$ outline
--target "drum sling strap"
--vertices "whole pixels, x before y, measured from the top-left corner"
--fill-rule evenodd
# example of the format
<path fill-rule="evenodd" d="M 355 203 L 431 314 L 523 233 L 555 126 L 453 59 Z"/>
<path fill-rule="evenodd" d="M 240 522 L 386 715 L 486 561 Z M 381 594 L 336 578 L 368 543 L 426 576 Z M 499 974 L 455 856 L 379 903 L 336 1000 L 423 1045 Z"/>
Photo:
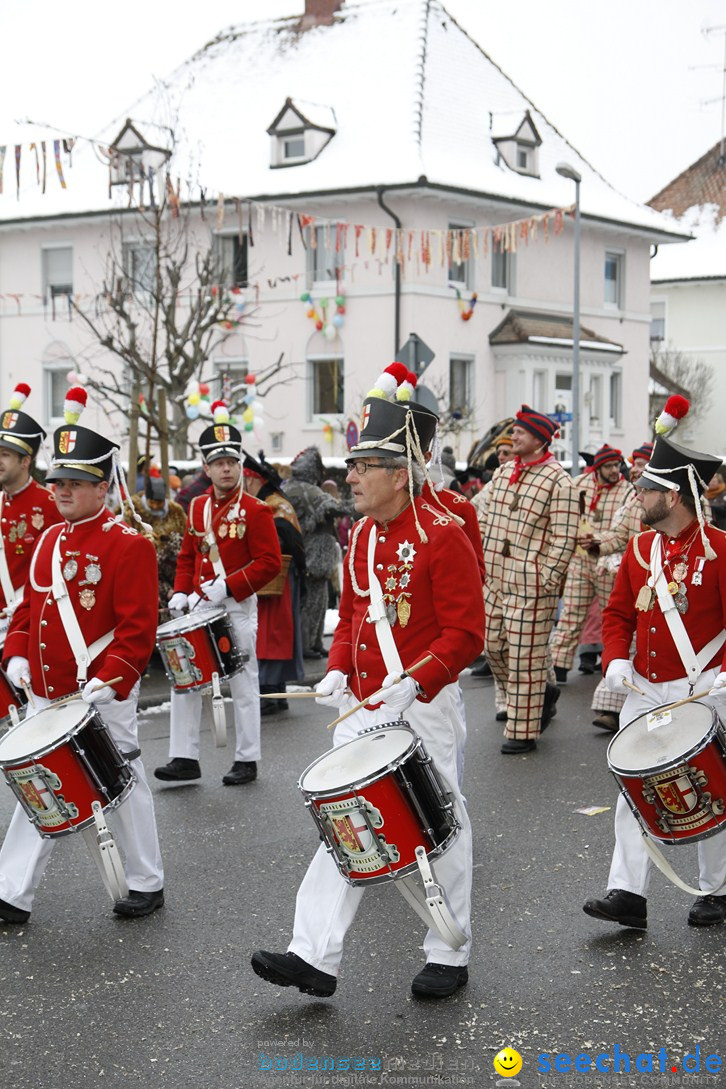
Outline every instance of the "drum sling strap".
<path fill-rule="evenodd" d="M 0 532 L 0 582 L 7 606 L 13 606 L 17 595 L 12 583 L 10 576 L 5 548 L 5 541 L 2 532 Z M 2 514 L 5 493 L 0 488 L 0 519 Z"/>
<path fill-rule="evenodd" d="M 51 562 L 52 594 L 57 605 L 66 635 L 77 666 L 77 682 L 80 689 L 86 684 L 89 664 L 113 641 L 115 628 L 95 641 L 89 647 L 86 643 L 77 617 L 69 596 L 66 583 L 61 571 L 60 546 L 61 533 L 59 532 L 54 545 Z"/>
<path fill-rule="evenodd" d="M 425 850 L 422 846 L 416 849 L 416 858 L 424 885 L 424 897 L 415 884 L 407 876 L 393 882 L 395 887 L 427 926 L 433 926 L 445 943 L 455 951 L 466 943 L 466 936 L 458 925 L 444 899 L 444 890 L 435 882 Z M 370 603 L 368 608 L 369 620 L 374 623 L 376 636 L 384 662 L 389 673 L 404 673 L 404 668 L 392 632 L 386 611 L 382 588 L 375 572 L 375 552 L 377 541 L 376 527 L 373 523 L 369 537 L 367 558 L 370 595 Z"/>
<path fill-rule="evenodd" d="M 687 674 L 691 692 L 700 675 L 713 657 L 721 648 L 726 640 L 726 631 L 722 631 L 697 653 L 693 648 L 681 616 L 668 589 L 662 563 L 661 535 L 656 534 L 651 548 L 649 585 L 655 590 L 659 604 L 678 652 Z M 683 891 L 697 897 L 703 895 L 702 890 L 688 885 L 678 876 L 656 843 L 641 826 L 646 850 L 650 858 L 667 879 Z M 726 886 L 725 880 L 711 895 L 719 894 Z"/>
<path fill-rule="evenodd" d="M 222 561 L 218 544 L 212 525 L 212 501 L 209 497 L 205 506 L 203 515 L 204 521 L 205 539 L 209 547 L 209 558 L 216 576 L 220 577 L 226 581 L 226 570 Z"/>

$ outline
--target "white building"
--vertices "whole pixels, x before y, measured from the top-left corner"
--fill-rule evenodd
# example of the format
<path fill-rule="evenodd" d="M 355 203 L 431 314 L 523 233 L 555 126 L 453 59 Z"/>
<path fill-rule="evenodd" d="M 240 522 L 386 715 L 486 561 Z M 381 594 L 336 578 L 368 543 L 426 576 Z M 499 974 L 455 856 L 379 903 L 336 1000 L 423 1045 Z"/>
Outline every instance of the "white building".
<path fill-rule="evenodd" d="M 714 385 L 710 408 L 689 424 L 687 418 L 679 432 L 681 441 L 697 443 L 700 449 L 726 454 L 726 429 L 722 418 L 726 401 L 726 167 L 719 142 L 654 197 L 650 203 L 660 210 L 670 212 L 677 227 L 695 236 L 687 246 L 660 249 L 652 262 L 651 312 L 653 343 L 705 362 L 713 371 Z"/>
<path fill-rule="evenodd" d="M 230 284 L 238 284 L 255 327 L 236 329 L 208 362 L 201 379 L 259 371 L 283 354 L 293 381 L 274 390 L 264 402 L 265 434 L 252 436 L 273 457 L 315 442 L 331 455 L 345 454 L 345 429 L 375 378 L 413 331 L 436 353 L 424 382 L 461 420 L 449 438 L 461 458 L 478 435 L 525 402 L 544 412 L 571 411 L 573 263 L 573 218 L 543 214 L 573 205 L 575 185 L 555 172 L 566 161 L 582 176 L 581 445 L 592 450 L 605 441 L 628 448 L 641 442 L 648 429 L 649 267 L 651 247 L 684 239 L 682 228 L 614 191 L 435 0 L 384 0 L 359 6 L 332 0 L 306 0 L 306 17 L 252 23 L 222 32 L 133 109 L 112 174 L 137 161 L 138 138 L 171 152 L 170 177 L 182 179 L 181 200 L 190 203 L 201 246 L 213 233 Z M 58 149 L 67 187 L 60 188 L 49 143 L 47 191 L 37 185 L 34 151 L 44 134 L 31 129 L 13 137 L 24 146 L 19 191 L 7 158 L 0 207 L 0 402 L 22 378 L 35 388 L 27 407 L 51 427 L 57 422 L 68 370 L 88 372 L 110 365 L 67 304 L 69 295 L 90 312 L 103 304 L 98 297 L 114 232 L 122 232 L 124 261 L 142 280 L 150 259 L 149 239 L 128 206 L 127 186 L 109 186 L 109 165 L 101 147 L 79 142 L 69 157 Z M 316 330 L 300 297 L 309 290 L 320 314 L 321 299 L 329 299 L 324 325 L 332 325 L 334 297 L 345 296 L 345 312 L 327 336 Z M 96 405 L 85 420 L 123 438 L 127 420 Z M 108 145 L 119 135 L 120 121 L 103 134 Z M 157 185 L 166 169 L 157 155 Z"/>

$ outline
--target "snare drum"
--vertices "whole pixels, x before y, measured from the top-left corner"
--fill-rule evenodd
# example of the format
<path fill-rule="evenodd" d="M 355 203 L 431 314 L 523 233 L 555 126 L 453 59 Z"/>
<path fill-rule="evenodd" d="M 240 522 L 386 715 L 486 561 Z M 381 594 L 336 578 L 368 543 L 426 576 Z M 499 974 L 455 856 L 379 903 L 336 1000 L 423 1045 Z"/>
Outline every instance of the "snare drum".
<path fill-rule="evenodd" d="M 425 750 L 422 740 L 404 723 L 399 722 L 371 730 L 321 756 L 304 771 L 298 784 L 308 807 L 343 877 L 352 885 L 374 884 L 419 872 L 414 851 L 422 845 L 430 859 L 439 855 L 451 845 L 460 828 L 451 799 Z"/>
<path fill-rule="evenodd" d="M 238 648 L 231 619 L 224 608 L 200 609 L 166 623 L 157 629 L 157 644 L 168 678 L 177 692 L 205 692 L 211 691 L 215 672 L 221 681 L 232 677 L 242 669 L 247 659 Z"/>
<path fill-rule="evenodd" d="M 125 800 L 136 782 L 128 760 L 121 754 L 96 710 L 77 698 L 49 706 L 10 730 L 0 741 L 0 770 L 41 836 L 47 838 L 75 832 L 94 822 L 92 806 L 97 800 L 103 808 L 115 807 Z"/>
<path fill-rule="evenodd" d="M 654 838 L 667 843 L 694 842 L 718 833 L 726 822 L 726 733 L 714 710 L 706 704 L 695 702 L 664 711 L 656 708 L 632 721 L 613 738 L 608 749 L 608 765 L 634 814 L 645 831 Z"/>

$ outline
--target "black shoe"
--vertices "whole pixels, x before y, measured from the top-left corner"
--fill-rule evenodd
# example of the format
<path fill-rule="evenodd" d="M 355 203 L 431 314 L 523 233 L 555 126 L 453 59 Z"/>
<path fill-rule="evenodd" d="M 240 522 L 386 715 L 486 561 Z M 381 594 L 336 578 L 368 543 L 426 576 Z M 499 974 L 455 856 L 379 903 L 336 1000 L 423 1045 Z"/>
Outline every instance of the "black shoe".
<path fill-rule="evenodd" d="M 543 733 L 546 729 L 555 715 L 556 704 L 560 696 L 559 688 L 553 685 L 546 684 L 543 706 L 540 725 L 540 732 Z"/>
<path fill-rule="evenodd" d="M 254 781 L 257 777 L 257 764 L 253 761 L 235 761 L 229 772 L 223 776 L 222 782 L 226 785 L 242 785 Z"/>
<path fill-rule="evenodd" d="M 439 999 L 452 996 L 459 989 L 465 986 L 468 981 L 468 971 L 467 967 L 444 965 L 433 963 L 427 963 L 414 979 L 411 988 L 413 995 L 419 998 Z"/>
<path fill-rule="evenodd" d="M 495 717 L 495 721 L 506 721 L 508 716 L 506 710 L 501 711 L 497 711 Z"/>
<path fill-rule="evenodd" d="M 692 926 L 709 926 L 723 922 L 726 918 L 726 895 L 718 896 L 707 894 L 697 898 L 688 915 L 688 924 Z"/>
<path fill-rule="evenodd" d="M 291 952 L 280 954 L 259 950 L 252 955 L 251 964 L 255 973 L 268 982 L 283 987 L 293 986 L 298 988 L 300 992 L 317 997 L 331 997 L 337 988 L 337 978 L 314 968 L 295 954 Z"/>
<path fill-rule="evenodd" d="M 489 663 L 485 660 L 481 665 L 472 669 L 471 676 L 483 678 L 492 677 L 492 672 Z"/>
<path fill-rule="evenodd" d="M 158 779 L 164 781 L 187 781 L 201 778 L 201 771 L 199 761 L 187 758 L 172 758 L 167 765 L 159 767 L 154 770 L 154 776 Z"/>
<path fill-rule="evenodd" d="M 600 728 L 608 731 L 614 733 L 618 732 L 619 726 L 619 714 L 607 711 L 596 711 L 596 717 L 592 720 L 592 724 Z"/>
<path fill-rule="evenodd" d="M 280 712 L 289 710 L 289 703 L 287 699 L 277 699 L 277 708 Z"/>
<path fill-rule="evenodd" d="M 623 926 L 641 929 L 647 929 L 647 901 L 645 897 L 618 889 L 611 889 L 603 899 L 590 899 L 583 906 L 584 912 L 592 917 L 619 924 Z"/>
<path fill-rule="evenodd" d="M 318 651 L 311 650 L 303 653 L 303 658 L 307 660 L 320 660 L 323 658 L 323 654 Z"/>
<path fill-rule="evenodd" d="M 1 899 L 0 900 L 0 918 L 5 922 L 13 924 L 21 924 L 27 922 L 30 917 L 30 911 L 25 911 L 14 906 Z"/>
<path fill-rule="evenodd" d="M 135 918 L 148 915 L 164 906 L 164 890 L 152 891 L 154 892 L 145 892 L 130 890 L 128 896 L 116 901 L 113 908 L 115 914 L 129 918 Z"/>
<path fill-rule="evenodd" d="M 264 699 L 260 701 L 260 712 L 262 718 L 270 715 L 276 714 L 278 709 L 278 701 L 274 699 Z"/>
<path fill-rule="evenodd" d="M 594 652 L 583 652 L 580 657 L 579 671 L 587 675 L 593 675 L 597 666 L 598 653 Z"/>
<path fill-rule="evenodd" d="M 568 671 L 566 668 L 555 666 L 554 670 L 558 686 L 559 685 L 563 685 L 567 683 L 567 679 Z"/>
<path fill-rule="evenodd" d="M 504 754 L 521 754 L 536 750 L 536 740 L 532 739 L 521 740 L 517 739 L 506 739 L 503 743 L 500 750 Z"/>

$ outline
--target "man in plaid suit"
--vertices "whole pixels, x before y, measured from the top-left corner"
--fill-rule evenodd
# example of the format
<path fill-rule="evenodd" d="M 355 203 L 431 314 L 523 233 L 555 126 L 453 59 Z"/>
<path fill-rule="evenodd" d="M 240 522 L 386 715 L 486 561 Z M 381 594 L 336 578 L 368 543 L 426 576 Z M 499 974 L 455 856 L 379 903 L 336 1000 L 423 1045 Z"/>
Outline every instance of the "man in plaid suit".
<path fill-rule="evenodd" d="M 577 494 L 570 479 L 548 449 L 558 427 L 550 418 L 523 404 L 512 430 L 515 459 L 496 470 L 491 483 L 483 544 L 486 572 L 485 597 L 486 627 L 485 655 L 497 680 L 507 690 L 507 723 L 501 751 L 507 755 L 535 750 L 537 737 L 550 720 L 559 691 L 547 682 L 547 649 L 562 582 L 574 550 L 579 518 Z"/>

